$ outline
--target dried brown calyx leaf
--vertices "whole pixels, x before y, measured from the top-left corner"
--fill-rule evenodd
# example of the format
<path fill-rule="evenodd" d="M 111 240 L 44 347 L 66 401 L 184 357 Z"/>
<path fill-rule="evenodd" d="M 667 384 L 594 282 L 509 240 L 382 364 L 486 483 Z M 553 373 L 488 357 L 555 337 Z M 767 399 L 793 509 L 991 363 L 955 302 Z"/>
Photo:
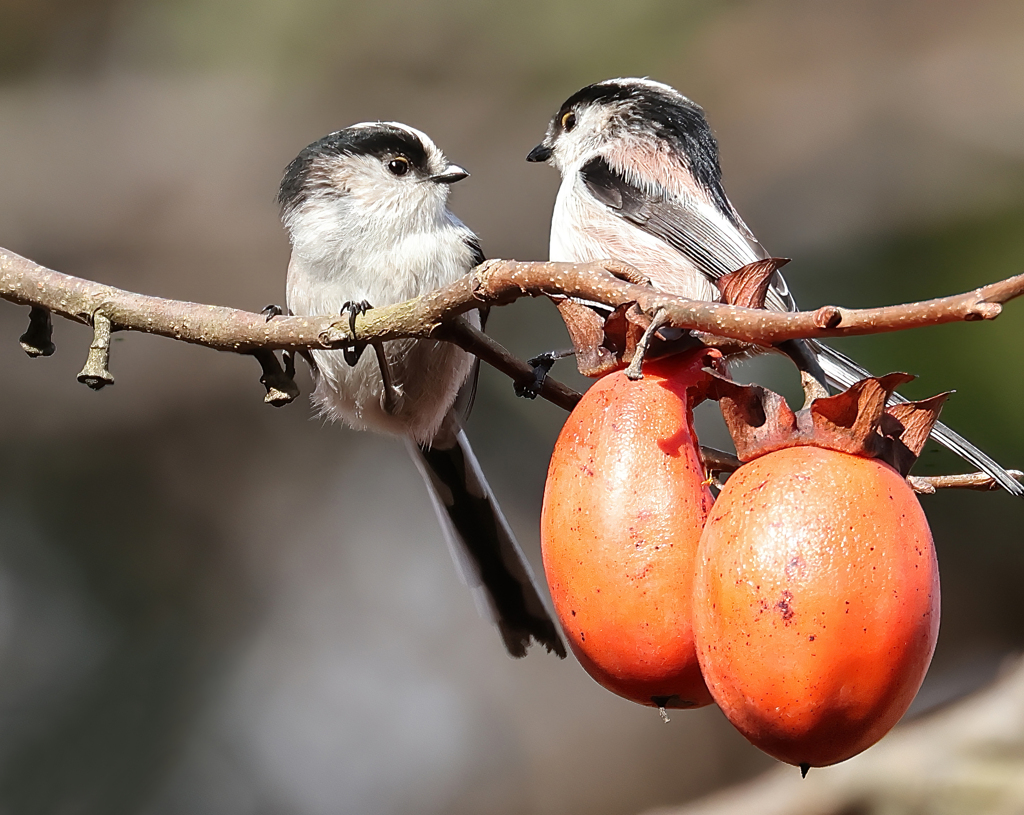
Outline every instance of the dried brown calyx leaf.
<path fill-rule="evenodd" d="M 556 305 L 565 325 L 574 349 L 577 365 L 581 374 L 594 377 L 607 373 L 621 366 L 612 351 L 604 346 L 604 318 L 595 310 L 584 304 L 568 299 L 561 299 Z"/>
<path fill-rule="evenodd" d="M 796 446 L 814 446 L 885 461 L 905 476 L 919 455 L 949 393 L 945 393 L 920 401 L 895 404 L 887 407 L 886 403 L 897 387 L 914 379 L 910 374 L 896 373 L 861 380 L 840 394 L 814 400 L 807 409 L 794 412 L 780 395 L 759 386 L 738 384 L 710 370 L 713 377 L 709 398 L 717 399 L 741 461 L 746 462 L 776 450 Z"/>
<path fill-rule="evenodd" d="M 585 376 L 598 377 L 625 367 L 630 363 L 651 320 L 634 302 L 621 305 L 605 316 L 597 310 L 583 303 L 566 299 L 558 302 L 557 306 L 572 342 L 579 372 Z M 648 358 L 656 358 L 700 345 L 700 341 L 685 332 L 679 339 L 666 340 L 656 334 L 647 354 Z"/>
<path fill-rule="evenodd" d="M 715 282 L 721 294 L 721 302 L 732 305 L 761 309 L 765 308 L 766 295 L 775 272 L 790 262 L 789 258 L 768 258 L 746 265 L 735 271 L 725 275 Z"/>

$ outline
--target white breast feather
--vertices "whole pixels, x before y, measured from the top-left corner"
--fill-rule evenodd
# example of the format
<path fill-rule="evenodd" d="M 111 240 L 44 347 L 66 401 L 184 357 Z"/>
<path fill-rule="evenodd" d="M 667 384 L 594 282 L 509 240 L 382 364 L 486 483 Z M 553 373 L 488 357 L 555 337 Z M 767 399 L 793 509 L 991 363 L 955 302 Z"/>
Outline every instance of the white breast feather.
<path fill-rule="evenodd" d="M 332 207 L 318 207 L 301 214 L 292 226 L 293 253 L 288 273 L 287 304 L 295 314 L 337 315 L 346 301 L 367 301 L 375 307 L 401 302 L 449 283 L 468 272 L 473 262 L 473 254 L 465 239 L 472 233 L 442 207 L 437 217 L 426 222 L 394 224 L 347 217 L 343 201 L 331 201 Z M 386 352 L 393 378 L 405 398 L 393 416 L 382 408 L 382 381 L 375 352 L 368 347 L 356 367 L 347 365 L 341 351 L 313 351 L 313 356 L 319 370 L 313 400 L 323 414 L 358 429 L 411 437 L 415 442 L 430 442 L 472 369 L 473 357 L 452 344 L 425 340 L 399 340 L 386 343 Z M 381 235 L 395 235 L 395 239 L 383 245 Z"/>

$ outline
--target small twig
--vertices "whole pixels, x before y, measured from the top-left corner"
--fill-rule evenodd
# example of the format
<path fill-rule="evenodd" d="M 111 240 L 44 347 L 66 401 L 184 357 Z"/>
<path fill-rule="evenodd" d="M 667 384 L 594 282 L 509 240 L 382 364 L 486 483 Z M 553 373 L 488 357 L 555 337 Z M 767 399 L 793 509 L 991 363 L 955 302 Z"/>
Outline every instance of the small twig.
<path fill-rule="evenodd" d="M 663 308 L 659 308 L 638 342 L 631 361 L 625 370 L 626 377 L 632 381 L 637 381 L 643 378 L 642 368 L 644 359 L 652 339 L 658 330 L 668 322 L 667 311 Z"/>
<path fill-rule="evenodd" d="M 92 315 L 93 335 L 85 365 L 77 377 L 78 381 L 95 390 L 114 384 L 114 378 L 108 369 L 109 360 L 110 340 L 112 330 L 111 321 L 103 312 L 97 311 Z"/>
<path fill-rule="evenodd" d="M 1002 488 L 991 476 L 981 472 L 974 473 L 937 476 L 907 476 L 907 481 L 914 491 L 921 494 L 933 494 L 939 489 L 956 488 L 983 491 L 993 491 Z M 1008 474 L 1020 482 L 1024 476 L 1024 472 L 1017 470 L 1007 470 Z"/>
<path fill-rule="evenodd" d="M 29 327 L 19 340 L 22 348 L 30 357 L 49 356 L 54 353 L 55 347 L 52 341 L 52 324 L 49 310 L 38 306 L 33 306 L 30 311 Z"/>

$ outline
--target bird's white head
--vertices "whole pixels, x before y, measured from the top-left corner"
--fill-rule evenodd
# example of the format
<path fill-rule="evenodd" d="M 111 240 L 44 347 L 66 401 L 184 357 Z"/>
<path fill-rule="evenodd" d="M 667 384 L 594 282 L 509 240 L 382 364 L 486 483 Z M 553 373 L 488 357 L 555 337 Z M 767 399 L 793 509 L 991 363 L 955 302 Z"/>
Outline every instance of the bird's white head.
<path fill-rule="evenodd" d="M 568 182 L 583 167 L 596 158 L 602 157 L 636 183 L 642 184 L 655 178 L 670 188 L 693 186 L 720 211 L 732 218 L 732 210 L 722 185 L 717 144 L 701 107 L 670 86 L 645 78 L 615 78 L 586 86 L 569 97 L 551 120 L 544 138 L 527 156 L 527 161 L 551 163 Z"/>
<path fill-rule="evenodd" d="M 393 222 L 405 229 L 415 229 L 419 221 L 435 221 L 446 213 L 446 201 L 451 184 L 468 176 L 464 169 L 449 162 L 429 137 L 417 129 L 396 122 L 368 122 L 354 125 L 332 133 L 306 147 L 287 167 L 278 195 L 283 220 L 293 237 L 303 222 L 327 217 L 338 225 L 345 223 L 364 229 L 380 228 L 383 223 Z"/>

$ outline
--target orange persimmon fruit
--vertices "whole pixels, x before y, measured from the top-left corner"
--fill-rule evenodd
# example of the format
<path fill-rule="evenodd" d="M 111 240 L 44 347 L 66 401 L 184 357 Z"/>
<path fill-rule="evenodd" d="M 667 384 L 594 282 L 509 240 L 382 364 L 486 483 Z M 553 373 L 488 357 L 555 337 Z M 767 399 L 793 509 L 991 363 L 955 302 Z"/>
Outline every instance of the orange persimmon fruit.
<path fill-rule="evenodd" d="M 753 744 L 778 759 L 802 767 L 830 765 L 849 758 L 877 742 L 904 714 L 920 687 L 932 657 L 939 626 L 939 577 L 933 542 L 923 510 L 904 478 L 884 462 L 811 446 L 798 446 L 771 452 L 748 463 L 731 475 L 715 504 L 702 535 L 694 588 L 694 628 L 701 668 L 713 696 L 733 725 Z"/>
<path fill-rule="evenodd" d="M 701 369 L 722 357 L 718 352 L 703 349 L 645 363 L 643 380 L 630 381 L 622 371 L 603 377 L 588 390 L 564 425 L 553 452 L 548 472 L 541 521 L 541 539 L 544 567 L 555 610 L 572 651 L 590 675 L 609 690 L 643 705 L 678 708 L 699 707 L 712 702 L 697 663 L 691 624 L 691 591 L 699 536 L 713 501 L 692 424 L 692 406 L 704 398 L 707 376 Z"/>

